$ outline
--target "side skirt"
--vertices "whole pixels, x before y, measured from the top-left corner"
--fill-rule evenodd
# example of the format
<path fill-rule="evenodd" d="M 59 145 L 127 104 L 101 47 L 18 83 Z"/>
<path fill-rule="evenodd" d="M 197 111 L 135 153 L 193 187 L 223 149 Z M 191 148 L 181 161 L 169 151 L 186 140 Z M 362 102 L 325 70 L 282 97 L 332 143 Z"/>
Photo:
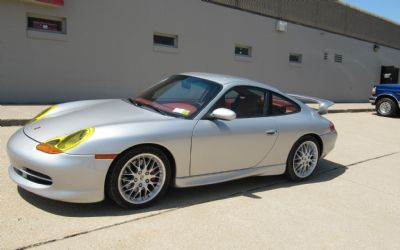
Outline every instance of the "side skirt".
<path fill-rule="evenodd" d="M 277 164 L 279 165 L 274 165 L 249 168 L 231 171 L 222 172 L 202 175 L 193 176 L 185 177 L 177 177 L 175 181 L 175 187 L 181 188 L 206 185 L 219 183 L 234 180 L 252 176 L 261 176 L 276 175 L 280 175 L 284 173 L 286 168 L 286 164 Z"/>

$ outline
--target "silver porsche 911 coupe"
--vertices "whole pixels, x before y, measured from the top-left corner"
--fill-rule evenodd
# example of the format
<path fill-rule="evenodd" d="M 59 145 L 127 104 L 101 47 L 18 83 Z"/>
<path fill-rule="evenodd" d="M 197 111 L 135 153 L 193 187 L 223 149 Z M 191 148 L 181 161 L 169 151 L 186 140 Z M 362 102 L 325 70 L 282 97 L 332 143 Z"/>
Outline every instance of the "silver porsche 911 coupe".
<path fill-rule="evenodd" d="M 24 127 L 18 130 L 9 140 L 7 149 L 10 160 L 9 175 L 20 187 L 41 196 L 62 201 L 84 203 L 102 201 L 106 195 L 124 208 L 139 208 L 149 205 L 161 197 L 169 186 L 183 188 L 218 183 L 251 176 L 278 175 L 285 174 L 291 179 L 296 181 L 308 178 L 316 169 L 319 159 L 325 157 L 334 147 L 337 136 L 333 123 L 321 116 L 334 103 L 315 98 L 285 94 L 273 87 L 251 80 L 229 76 L 204 73 L 187 73 L 172 76 L 151 87 L 135 98 L 123 99 L 76 101 L 53 106 L 43 111 Z M 306 100 L 320 103 L 319 109 L 315 110 L 306 105 Z"/>

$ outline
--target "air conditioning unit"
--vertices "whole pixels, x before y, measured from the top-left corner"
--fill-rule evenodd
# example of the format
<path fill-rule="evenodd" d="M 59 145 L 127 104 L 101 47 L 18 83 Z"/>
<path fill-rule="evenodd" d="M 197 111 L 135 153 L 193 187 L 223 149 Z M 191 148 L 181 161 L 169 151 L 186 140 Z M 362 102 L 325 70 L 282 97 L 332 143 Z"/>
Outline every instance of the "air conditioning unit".
<path fill-rule="evenodd" d="M 288 23 L 286 21 L 278 20 L 276 24 L 276 30 L 279 32 L 285 32 L 287 31 L 287 27 Z"/>

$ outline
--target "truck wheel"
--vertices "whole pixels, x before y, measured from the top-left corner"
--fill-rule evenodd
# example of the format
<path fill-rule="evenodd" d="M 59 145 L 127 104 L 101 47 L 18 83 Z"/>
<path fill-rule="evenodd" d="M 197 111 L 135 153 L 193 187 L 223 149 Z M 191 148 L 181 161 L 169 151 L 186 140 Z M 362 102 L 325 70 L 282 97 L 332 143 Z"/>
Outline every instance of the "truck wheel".
<path fill-rule="evenodd" d="M 396 114 L 398 111 L 398 107 L 394 101 L 392 99 L 388 98 L 383 98 L 379 100 L 376 105 L 376 110 L 379 115 L 387 117 L 396 115 Z"/>

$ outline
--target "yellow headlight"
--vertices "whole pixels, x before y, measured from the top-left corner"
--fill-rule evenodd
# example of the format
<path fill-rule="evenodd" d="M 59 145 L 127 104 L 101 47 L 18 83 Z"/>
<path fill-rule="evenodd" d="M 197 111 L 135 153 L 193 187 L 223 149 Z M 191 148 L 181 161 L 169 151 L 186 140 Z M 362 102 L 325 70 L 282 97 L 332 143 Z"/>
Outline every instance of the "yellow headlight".
<path fill-rule="evenodd" d="M 31 123 L 41 119 L 42 118 L 46 115 L 52 110 L 56 107 L 56 105 L 52 105 L 54 106 L 51 106 L 42 111 L 32 119 L 29 123 Z"/>
<path fill-rule="evenodd" d="M 39 144 L 36 148 L 41 151 L 51 154 L 55 154 L 64 152 L 69 150 L 79 145 L 91 137 L 94 132 L 94 128 L 87 128 L 75 132 L 69 135 L 61 137 L 54 138 L 49 140 L 44 143 Z"/>
<path fill-rule="evenodd" d="M 66 151 L 77 146 L 89 138 L 93 134 L 94 130 L 93 128 L 89 128 L 81 130 L 80 130 L 72 134 L 67 136 L 60 141 L 56 146 L 59 149 L 63 151 Z"/>

